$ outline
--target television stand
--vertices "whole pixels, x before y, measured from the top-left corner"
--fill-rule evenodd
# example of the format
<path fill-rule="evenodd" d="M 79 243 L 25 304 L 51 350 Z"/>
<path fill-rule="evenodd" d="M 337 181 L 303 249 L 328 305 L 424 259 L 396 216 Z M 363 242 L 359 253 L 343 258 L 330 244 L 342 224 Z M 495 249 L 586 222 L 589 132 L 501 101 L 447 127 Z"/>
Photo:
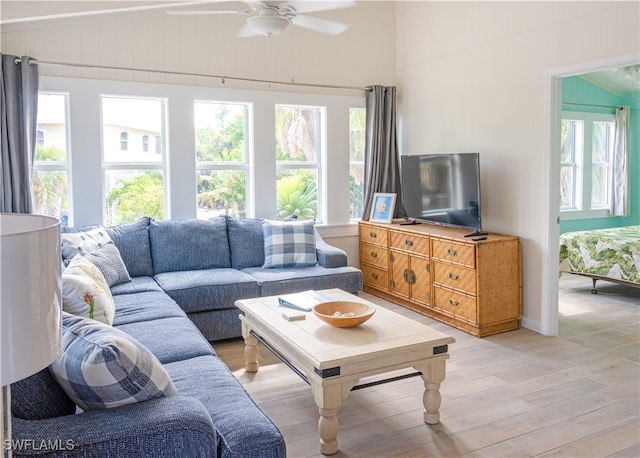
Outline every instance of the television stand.
<path fill-rule="evenodd" d="M 477 231 L 464 235 L 465 238 L 473 237 L 484 236 L 489 235 L 487 234 L 489 233 L 480 231 Z"/>

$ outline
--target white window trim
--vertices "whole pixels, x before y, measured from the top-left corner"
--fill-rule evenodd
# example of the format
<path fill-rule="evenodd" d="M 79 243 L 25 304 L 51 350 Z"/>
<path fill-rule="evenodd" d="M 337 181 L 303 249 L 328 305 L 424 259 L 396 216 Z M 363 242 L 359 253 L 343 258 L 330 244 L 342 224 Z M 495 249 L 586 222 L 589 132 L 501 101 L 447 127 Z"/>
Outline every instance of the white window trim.
<path fill-rule="evenodd" d="M 95 186 L 102 181 L 101 126 L 99 96 L 103 94 L 147 98 L 165 97 L 168 101 L 167 108 L 168 129 L 164 141 L 167 158 L 167 217 L 175 219 L 196 218 L 195 148 L 193 135 L 184 134 L 193 131 L 193 101 L 198 100 L 212 100 L 251 103 L 253 112 L 249 122 L 249 149 L 253 166 L 250 178 L 253 209 L 247 208 L 247 217 L 270 218 L 275 214 L 276 202 L 275 178 L 276 174 L 275 155 L 275 105 L 327 106 L 326 161 L 326 185 L 322 195 L 328 215 L 323 225 L 338 227 L 349 223 L 349 201 L 343 197 L 349 193 L 349 151 L 348 140 L 350 108 L 365 108 L 365 94 L 351 95 L 317 94 L 254 89 L 239 89 L 220 87 L 89 79 L 51 76 L 42 76 L 39 81 L 40 91 L 60 91 L 69 93 L 70 113 L 71 152 L 73 193 L 74 225 L 96 224 L 103 220 L 103 199 L 102 186 Z"/>
<path fill-rule="evenodd" d="M 582 141 L 583 155 L 575 158 L 577 168 L 576 179 L 574 185 L 575 198 L 578 208 L 560 208 L 560 211 L 562 220 L 572 220 L 602 218 L 610 216 L 610 210 L 607 208 L 591 208 L 591 176 L 593 123 L 598 121 L 603 122 L 615 122 L 615 115 L 604 113 L 562 111 L 561 120 L 574 120 L 583 121 L 583 137 Z"/>

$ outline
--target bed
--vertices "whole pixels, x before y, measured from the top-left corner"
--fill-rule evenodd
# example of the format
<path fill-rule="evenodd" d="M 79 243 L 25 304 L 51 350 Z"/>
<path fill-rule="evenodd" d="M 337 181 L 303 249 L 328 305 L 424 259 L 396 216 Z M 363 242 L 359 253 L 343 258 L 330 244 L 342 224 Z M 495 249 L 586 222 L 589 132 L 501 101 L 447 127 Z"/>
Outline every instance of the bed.
<path fill-rule="evenodd" d="M 600 279 L 619 283 L 640 288 L 640 225 L 623 227 L 563 233 L 560 237 L 560 272 L 566 272 L 590 277 L 593 281 L 592 293 L 597 294 L 596 281 Z"/>

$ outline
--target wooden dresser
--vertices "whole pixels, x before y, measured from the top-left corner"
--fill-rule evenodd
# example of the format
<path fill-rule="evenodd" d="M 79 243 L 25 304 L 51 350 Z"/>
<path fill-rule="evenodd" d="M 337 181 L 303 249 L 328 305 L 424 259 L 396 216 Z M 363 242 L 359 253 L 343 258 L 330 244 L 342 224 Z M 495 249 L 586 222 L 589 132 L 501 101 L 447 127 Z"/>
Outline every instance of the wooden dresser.
<path fill-rule="evenodd" d="M 522 309 L 521 274 L 521 246 L 519 237 L 490 233 L 484 241 L 474 241 L 465 237 L 469 230 L 426 224 L 408 225 L 359 222 L 359 255 L 365 291 L 480 337 L 519 328 Z"/>

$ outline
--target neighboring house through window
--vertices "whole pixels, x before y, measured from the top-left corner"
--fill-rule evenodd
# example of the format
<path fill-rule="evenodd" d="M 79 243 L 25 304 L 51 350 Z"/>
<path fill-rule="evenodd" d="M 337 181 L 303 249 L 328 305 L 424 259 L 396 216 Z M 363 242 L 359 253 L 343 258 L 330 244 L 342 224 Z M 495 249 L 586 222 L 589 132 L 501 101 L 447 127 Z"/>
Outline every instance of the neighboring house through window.
<path fill-rule="evenodd" d="M 101 96 L 103 152 L 104 200 L 105 204 L 104 217 L 105 224 L 110 225 L 132 222 L 143 216 L 149 216 L 160 221 L 166 217 L 166 198 L 165 191 L 166 169 L 166 152 L 162 150 L 151 155 L 144 150 L 145 146 L 143 139 L 147 134 L 142 132 L 155 132 L 157 137 L 163 138 L 166 128 L 164 124 L 166 104 L 165 100 L 160 98 L 142 98 L 107 96 Z M 114 132 L 120 132 L 120 145 L 113 144 Z"/>
<path fill-rule="evenodd" d="M 361 219 L 363 212 L 364 171 L 365 124 L 366 120 L 366 110 L 361 108 L 353 108 L 349 110 L 349 147 L 350 167 L 349 180 L 350 202 L 350 220 L 357 220 Z"/>

